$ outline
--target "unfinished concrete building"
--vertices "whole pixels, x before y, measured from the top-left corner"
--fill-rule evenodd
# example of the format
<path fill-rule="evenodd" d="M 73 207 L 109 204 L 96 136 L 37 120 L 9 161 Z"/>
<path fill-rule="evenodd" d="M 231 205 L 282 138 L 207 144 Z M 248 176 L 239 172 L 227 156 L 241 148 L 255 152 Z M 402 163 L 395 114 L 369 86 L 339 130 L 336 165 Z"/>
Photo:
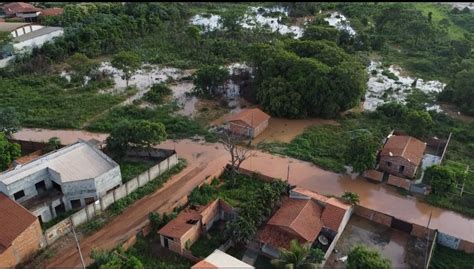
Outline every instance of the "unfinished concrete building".
<path fill-rule="evenodd" d="M 42 221 L 46 222 L 57 216 L 57 214 L 73 209 L 78 209 L 97 200 L 111 190 L 121 185 L 121 172 L 118 164 L 98 149 L 83 141 L 79 142 L 52 152 L 30 162 L 16 166 L 0 174 L 0 191 L 19 203 L 29 210 Z"/>

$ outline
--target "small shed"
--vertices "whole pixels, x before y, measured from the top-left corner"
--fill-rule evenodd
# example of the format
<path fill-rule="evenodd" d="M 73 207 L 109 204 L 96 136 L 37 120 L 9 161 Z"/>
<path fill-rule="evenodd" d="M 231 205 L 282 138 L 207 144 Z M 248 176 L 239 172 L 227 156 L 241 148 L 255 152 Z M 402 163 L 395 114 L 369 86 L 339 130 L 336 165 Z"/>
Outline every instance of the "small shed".
<path fill-rule="evenodd" d="M 229 126 L 229 130 L 233 133 L 253 138 L 257 136 L 267 128 L 270 116 L 261 110 L 257 108 L 250 109 L 246 109 L 236 114 L 231 116 L 227 121 Z"/>

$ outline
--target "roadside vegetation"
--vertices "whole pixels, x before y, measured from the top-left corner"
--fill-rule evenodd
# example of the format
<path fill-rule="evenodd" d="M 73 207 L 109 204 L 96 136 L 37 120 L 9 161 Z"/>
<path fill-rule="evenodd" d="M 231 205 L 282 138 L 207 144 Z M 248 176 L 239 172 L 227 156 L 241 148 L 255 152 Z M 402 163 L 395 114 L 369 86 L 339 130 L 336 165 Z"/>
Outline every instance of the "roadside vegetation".
<path fill-rule="evenodd" d="M 474 254 L 469 254 L 462 251 L 454 250 L 437 244 L 434 251 L 429 267 L 430 269 L 453 268 L 470 268 L 474 263 Z"/>

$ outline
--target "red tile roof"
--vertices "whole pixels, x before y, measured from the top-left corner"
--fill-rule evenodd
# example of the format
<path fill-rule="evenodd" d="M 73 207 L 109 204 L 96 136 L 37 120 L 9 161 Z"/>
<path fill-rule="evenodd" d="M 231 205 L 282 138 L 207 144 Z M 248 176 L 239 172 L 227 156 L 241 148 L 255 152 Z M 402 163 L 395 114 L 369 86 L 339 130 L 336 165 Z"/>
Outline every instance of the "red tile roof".
<path fill-rule="evenodd" d="M 321 219 L 322 207 L 312 200 L 310 199 L 291 199 L 285 197 L 280 208 L 267 223 L 262 231 L 258 236 L 259 240 L 270 245 L 280 247 L 284 247 L 288 246 L 291 239 L 296 239 L 307 242 L 315 240 L 320 231 L 323 226 Z"/>
<path fill-rule="evenodd" d="M 47 8 L 42 10 L 41 13 L 42 16 L 56 16 L 60 15 L 64 13 L 64 9 L 62 8 L 55 7 L 51 8 Z"/>
<path fill-rule="evenodd" d="M 27 210 L 23 207 L 2 193 L 0 193 L 0 253 L 7 249 L 18 236 L 22 233 L 33 223 L 37 220 L 37 217 L 32 214 Z"/>
<path fill-rule="evenodd" d="M 401 157 L 416 165 L 419 165 L 422 159 L 424 152 L 426 148 L 426 143 L 423 142 L 413 137 L 407 136 L 399 136 L 391 135 L 388 139 L 380 153 L 381 156 L 396 156 Z"/>
<path fill-rule="evenodd" d="M 163 227 L 158 231 L 159 234 L 170 237 L 179 239 L 191 229 L 201 221 L 202 217 L 200 213 L 204 208 L 201 206 L 195 209 L 187 208 L 180 212 L 177 217 L 169 222 Z M 193 224 L 187 222 L 191 220 L 198 221 Z"/>
<path fill-rule="evenodd" d="M 13 3 L 8 3 L 1 6 L 1 8 L 7 16 L 15 15 L 17 13 L 36 12 L 42 10 L 39 8 L 37 8 L 30 4 L 22 2 L 11 2 Z"/>
<path fill-rule="evenodd" d="M 261 110 L 257 108 L 252 108 L 254 109 L 246 109 L 234 115 L 231 115 L 227 121 L 241 121 L 250 126 L 254 128 L 255 128 L 265 121 L 270 120 L 270 116 Z"/>
<path fill-rule="evenodd" d="M 298 198 L 283 198 L 282 206 L 272 217 L 263 228 L 257 234 L 258 240 L 274 247 L 280 247 L 287 248 L 291 240 L 296 239 L 301 243 L 314 242 L 323 227 L 329 228 L 337 232 L 346 213 L 352 206 L 345 203 L 334 197 L 329 198 L 323 195 L 302 188 L 296 187 L 291 192 L 300 194 L 310 199 Z"/>
<path fill-rule="evenodd" d="M 191 269 L 218 269 L 218 267 L 204 260 L 203 260 L 199 262 L 193 266 L 192 267 Z"/>

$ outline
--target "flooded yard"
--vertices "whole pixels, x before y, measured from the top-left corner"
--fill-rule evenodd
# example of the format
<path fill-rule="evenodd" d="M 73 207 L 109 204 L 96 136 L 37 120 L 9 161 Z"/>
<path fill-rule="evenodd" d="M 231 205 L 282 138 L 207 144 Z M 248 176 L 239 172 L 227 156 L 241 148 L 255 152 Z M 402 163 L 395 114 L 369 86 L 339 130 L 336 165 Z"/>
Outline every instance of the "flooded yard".
<path fill-rule="evenodd" d="M 288 9 L 280 6 L 270 7 L 272 8 L 258 7 L 250 7 L 244 15 L 242 19 L 239 23 L 244 29 L 253 29 L 258 26 L 270 29 L 273 32 L 277 32 L 283 35 L 288 34 L 293 34 L 295 38 L 300 38 L 303 34 L 304 30 L 301 25 L 305 25 L 309 21 L 309 17 L 304 17 L 302 24 L 300 20 L 296 25 L 288 25 L 284 23 L 284 18 L 288 18 Z M 207 32 L 222 29 L 221 16 L 214 14 L 199 14 L 191 17 L 190 23 L 194 25 L 203 27 L 203 32 Z"/>
<path fill-rule="evenodd" d="M 337 259 L 347 256 L 352 248 L 359 244 L 364 245 L 371 249 L 376 250 L 385 258 L 390 259 L 392 268 L 409 268 L 409 266 L 406 258 L 407 254 L 407 246 L 410 236 L 410 235 L 390 228 L 355 215 L 353 215 L 348 223 L 335 247 L 338 252 L 330 255 L 325 265 L 332 268 L 339 267 L 343 267 L 347 262 L 343 263 Z"/>
<path fill-rule="evenodd" d="M 375 61 L 371 61 L 367 71 L 369 75 L 369 79 L 367 83 L 367 91 L 365 96 L 364 109 L 371 111 L 375 110 L 379 105 L 391 101 L 406 103 L 407 96 L 416 88 L 429 95 L 433 95 L 442 91 L 446 85 L 446 84 L 436 80 L 428 81 L 418 78 L 414 78 L 404 75 L 402 68 L 392 65 L 387 68 L 383 67 L 381 62 Z M 424 104 L 427 105 L 429 110 L 432 109 L 437 111 L 441 111 L 440 106 L 435 104 Z"/>
<path fill-rule="evenodd" d="M 337 125 L 338 124 L 335 120 L 313 119 L 299 119 L 293 120 L 278 118 L 270 118 L 268 127 L 252 141 L 252 144 L 255 145 L 261 142 L 281 142 L 288 143 L 292 141 L 296 136 L 304 132 L 305 129 L 309 127 L 314 125 L 329 124 Z"/>

